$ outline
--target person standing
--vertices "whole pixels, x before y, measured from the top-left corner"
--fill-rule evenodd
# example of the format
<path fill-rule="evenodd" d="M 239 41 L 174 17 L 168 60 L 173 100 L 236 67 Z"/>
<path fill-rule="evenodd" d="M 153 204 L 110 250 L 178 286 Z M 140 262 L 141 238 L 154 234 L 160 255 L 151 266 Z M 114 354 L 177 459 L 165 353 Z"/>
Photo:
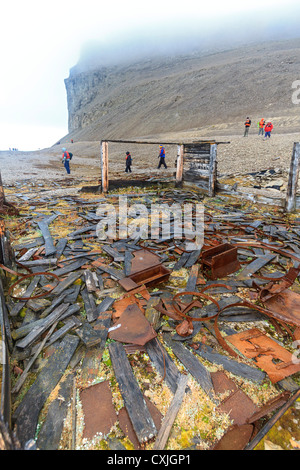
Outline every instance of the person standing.
<path fill-rule="evenodd" d="M 264 131 L 265 121 L 263 118 L 258 122 L 258 126 L 259 130 L 258 135 L 264 135 Z"/>
<path fill-rule="evenodd" d="M 248 136 L 249 131 L 251 124 L 251 120 L 249 118 L 248 116 L 244 124 L 245 126 L 244 137 Z"/>
<path fill-rule="evenodd" d="M 67 174 L 70 174 L 70 163 L 71 157 L 70 153 L 65 149 L 67 148 L 62 148 L 63 153 L 62 156 L 62 163 L 63 163 L 66 170 Z"/>
<path fill-rule="evenodd" d="M 131 170 L 132 158 L 130 152 L 127 151 L 126 154 L 126 165 L 125 172 L 132 172 Z"/>
<path fill-rule="evenodd" d="M 161 166 L 162 164 L 166 169 L 167 167 L 167 166 L 165 162 L 165 149 L 161 144 L 160 146 L 160 152 L 158 158 L 160 158 L 158 168 L 158 170 Z"/>
<path fill-rule="evenodd" d="M 273 124 L 271 122 L 267 122 L 267 124 L 265 126 L 265 135 L 264 139 L 270 138 L 271 137 L 271 133 L 273 129 Z"/>

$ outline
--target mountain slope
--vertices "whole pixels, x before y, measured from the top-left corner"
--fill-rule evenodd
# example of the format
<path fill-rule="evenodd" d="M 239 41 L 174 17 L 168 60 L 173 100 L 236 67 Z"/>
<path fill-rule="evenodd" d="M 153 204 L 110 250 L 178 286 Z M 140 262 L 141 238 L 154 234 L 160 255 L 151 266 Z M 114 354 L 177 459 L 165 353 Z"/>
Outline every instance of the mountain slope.
<path fill-rule="evenodd" d="M 294 132 L 299 129 L 300 121 L 298 117 L 299 106 L 292 103 L 292 83 L 299 78 L 300 58 L 300 39 L 295 40 L 265 43 L 211 54 L 204 56 L 199 53 L 182 56 L 151 59 L 135 63 L 96 68 L 93 70 L 77 72 L 81 68 L 76 66 L 65 81 L 69 115 L 69 137 L 78 140 L 125 139 L 180 132 L 193 129 L 198 130 L 204 129 L 206 134 L 231 132 L 249 116 L 254 120 L 262 118 L 271 119 L 282 132 Z"/>

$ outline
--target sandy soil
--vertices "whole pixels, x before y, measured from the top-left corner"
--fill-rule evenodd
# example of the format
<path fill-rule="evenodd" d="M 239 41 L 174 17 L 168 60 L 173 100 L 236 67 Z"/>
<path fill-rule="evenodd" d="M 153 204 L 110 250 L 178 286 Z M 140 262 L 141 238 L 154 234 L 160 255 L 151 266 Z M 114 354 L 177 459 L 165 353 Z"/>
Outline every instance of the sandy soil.
<path fill-rule="evenodd" d="M 79 142 L 68 145 L 68 149 L 74 154 L 71 164 L 71 176 L 67 174 L 61 162 L 61 146 L 54 146 L 50 148 L 32 152 L 6 151 L 0 152 L 0 163 L 2 179 L 4 187 L 14 186 L 19 188 L 22 183 L 32 186 L 39 191 L 49 183 L 59 189 L 82 183 L 98 184 L 101 177 L 100 162 L 100 142 Z M 234 183 L 234 177 L 257 171 L 268 169 L 283 169 L 287 179 L 294 142 L 300 141 L 300 134 L 275 134 L 267 141 L 253 132 L 246 138 L 237 135 L 227 136 L 219 136 L 215 139 L 219 142 L 229 142 L 231 143 L 218 145 L 218 180 Z M 172 178 L 174 174 L 177 151 L 177 145 L 166 145 L 166 161 L 169 169 L 157 169 L 158 159 L 158 145 L 140 145 L 109 143 L 109 174 L 112 179 L 122 178 L 127 179 L 155 177 L 159 176 Z M 161 142 L 191 141 L 205 138 L 192 131 L 188 133 L 160 136 Z M 131 153 L 133 158 L 132 173 L 127 175 L 124 171 L 125 153 L 128 149 Z"/>

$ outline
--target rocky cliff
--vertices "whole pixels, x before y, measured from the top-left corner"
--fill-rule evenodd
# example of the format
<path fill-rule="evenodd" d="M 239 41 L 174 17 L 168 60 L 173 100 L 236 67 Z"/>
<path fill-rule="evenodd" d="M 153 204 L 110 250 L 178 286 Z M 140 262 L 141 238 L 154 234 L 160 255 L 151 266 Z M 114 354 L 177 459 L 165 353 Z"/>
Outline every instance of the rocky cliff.
<path fill-rule="evenodd" d="M 292 103 L 292 83 L 299 78 L 300 60 L 300 39 L 287 41 L 264 43 L 205 55 L 198 53 L 173 57 L 159 57 L 128 64 L 100 67 L 85 71 L 77 67 L 70 71 L 70 76 L 65 80 L 69 117 L 69 135 L 79 140 L 124 139 L 186 131 L 192 129 L 210 128 L 225 131 L 229 128 L 233 130 L 236 125 L 244 121 L 247 116 L 257 119 L 261 118 L 277 120 L 277 125 L 285 132 L 297 130 L 299 125 L 299 107 Z"/>

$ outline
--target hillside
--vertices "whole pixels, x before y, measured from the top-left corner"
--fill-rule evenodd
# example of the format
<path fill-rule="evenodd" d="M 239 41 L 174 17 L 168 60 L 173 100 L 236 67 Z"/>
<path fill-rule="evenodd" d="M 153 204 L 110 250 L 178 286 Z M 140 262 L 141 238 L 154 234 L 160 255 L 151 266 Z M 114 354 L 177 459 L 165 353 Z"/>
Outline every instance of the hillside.
<path fill-rule="evenodd" d="M 297 132 L 300 127 L 299 106 L 292 103 L 292 83 L 299 78 L 300 56 L 300 39 L 266 43 L 203 55 L 200 53 L 182 56 L 151 59 L 135 63 L 96 68 L 84 72 L 79 62 L 70 72 L 70 76 L 65 80 L 69 117 L 69 135 L 65 140 L 72 138 L 78 141 L 100 140 L 104 138 L 124 139 L 142 137 L 155 137 L 173 133 L 191 131 L 197 136 L 228 135 L 240 133 L 246 116 L 250 116 L 254 122 L 261 118 L 272 119 L 277 131 L 283 133 Z"/>

